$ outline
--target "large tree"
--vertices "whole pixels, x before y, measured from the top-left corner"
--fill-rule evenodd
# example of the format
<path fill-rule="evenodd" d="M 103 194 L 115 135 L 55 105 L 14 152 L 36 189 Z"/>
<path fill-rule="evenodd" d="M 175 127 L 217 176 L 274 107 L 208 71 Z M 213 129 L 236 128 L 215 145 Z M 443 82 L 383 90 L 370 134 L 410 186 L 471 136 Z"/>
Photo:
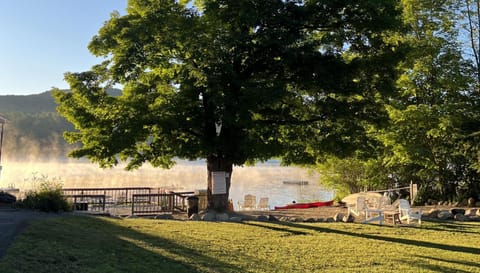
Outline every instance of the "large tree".
<path fill-rule="evenodd" d="M 73 143 L 80 142 L 82 147 L 72 152 L 73 157 L 86 157 L 104 167 L 115 165 L 120 161 L 128 161 L 128 168 L 135 168 L 147 162 L 160 167 L 172 167 L 174 157 L 189 159 L 206 158 L 208 174 L 208 208 L 219 210 L 226 208 L 233 166 L 283 156 L 288 163 L 314 161 L 322 152 L 349 153 L 364 133 L 365 122 L 378 120 L 382 112 L 379 98 L 383 92 L 391 92 L 394 80 L 394 68 L 401 49 L 393 35 L 399 26 L 397 1 L 385 0 L 353 0 L 331 1 L 270 0 L 200 1 L 143 0 L 129 0 L 126 15 L 113 14 L 90 43 L 89 48 L 94 55 L 104 57 L 106 61 L 86 72 L 65 74 L 72 92 L 55 92 L 59 112 L 75 125 L 76 131 L 66 133 L 67 140 Z M 226 193 L 212 194 L 213 172 L 225 173 Z M 118 97 L 110 97 L 106 89 L 115 84 L 123 85 L 123 94 Z"/>
<path fill-rule="evenodd" d="M 412 49 L 400 67 L 402 74 L 397 83 L 399 91 L 397 99 L 391 99 L 387 108 L 391 125 L 375 134 L 384 145 L 383 164 L 388 170 L 389 175 L 398 179 L 405 185 L 413 181 L 421 185 L 421 192 L 425 194 L 425 199 L 431 198 L 447 200 L 461 199 L 477 194 L 479 174 L 473 171 L 472 148 L 471 142 L 465 136 L 472 132 L 468 128 L 475 124 L 476 110 L 478 98 L 475 89 L 476 77 L 470 61 L 464 57 L 459 30 L 459 8 L 457 0 L 435 1 L 411 0 L 403 0 L 404 14 L 404 21 L 410 28 L 409 34 L 405 36 L 405 40 L 412 45 Z M 468 192 L 461 188 L 469 188 Z"/>

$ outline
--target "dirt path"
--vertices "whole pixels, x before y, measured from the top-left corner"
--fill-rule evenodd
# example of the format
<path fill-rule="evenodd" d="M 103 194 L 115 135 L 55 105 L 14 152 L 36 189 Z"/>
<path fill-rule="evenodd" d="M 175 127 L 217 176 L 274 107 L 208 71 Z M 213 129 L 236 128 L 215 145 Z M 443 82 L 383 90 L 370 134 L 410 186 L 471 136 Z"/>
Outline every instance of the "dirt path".
<path fill-rule="evenodd" d="M 54 217 L 58 217 L 63 214 L 46 213 L 24 210 L 0 209 L 0 259 L 4 256 L 5 252 L 14 240 L 17 235 L 31 222 L 35 220 L 49 218 Z"/>

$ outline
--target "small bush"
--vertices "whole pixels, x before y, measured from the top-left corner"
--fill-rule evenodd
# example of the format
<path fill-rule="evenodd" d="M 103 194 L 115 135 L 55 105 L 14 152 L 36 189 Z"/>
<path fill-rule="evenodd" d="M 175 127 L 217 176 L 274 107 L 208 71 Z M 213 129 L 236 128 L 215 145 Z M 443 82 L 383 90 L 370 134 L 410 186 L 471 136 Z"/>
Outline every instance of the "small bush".
<path fill-rule="evenodd" d="M 33 175 L 33 183 L 38 184 L 38 188 L 27 192 L 25 198 L 18 202 L 18 206 L 21 207 L 31 209 L 37 209 L 41 211 L 48 212 L 71 211 L 71 205 L 66 199 L 63 195 L 62 190 L 62 183 L 55 179 L 50 179 L 46 176 L 39 176 Z"/>

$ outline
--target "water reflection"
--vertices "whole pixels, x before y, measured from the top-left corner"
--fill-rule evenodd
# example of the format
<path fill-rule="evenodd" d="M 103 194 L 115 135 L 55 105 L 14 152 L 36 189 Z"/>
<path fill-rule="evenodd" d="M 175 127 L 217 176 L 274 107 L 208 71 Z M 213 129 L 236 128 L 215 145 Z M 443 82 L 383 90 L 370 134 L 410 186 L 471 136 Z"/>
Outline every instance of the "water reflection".
<path fill-rule="evenodd" d="M 88 163 L 62 163 L 56 162 L 40 163 L 8 162 L 4 164 L 0 188 L 12 184 L 23 192 L 36 187 L 33 177 L 46 177 L 50 180 L 58 180 L 62 182 L 64 187 L 119 187 L 136 186 L 161 187 L 178 191 L 190 191 L 206 188 L 207 171 L 205 162 L 198 161 L 194 162 L 181 161 L 170 170 L 157 169 L 147 165 L 137 170 L 129 172 L 124 170 L 121 166 L 110 169 L 100 169 L 97 165 Z M 274 160 L 251 167 L 234 167 L 230 195 L 235 205 L 247 194 L 252 194 L 256 196 L 258 201 L 261 197 L 269 197 L 271 207 L 287 204 L 295 200 L 297 202 L 318 200 L 327 201 L 333 199 L 333 193 L 323 188 L 319 183 L 320 179 L 319 175 L 297 167 L 282 167 Z M 282 181 L 309 181 L 308 185 L 286 185 Z"/>

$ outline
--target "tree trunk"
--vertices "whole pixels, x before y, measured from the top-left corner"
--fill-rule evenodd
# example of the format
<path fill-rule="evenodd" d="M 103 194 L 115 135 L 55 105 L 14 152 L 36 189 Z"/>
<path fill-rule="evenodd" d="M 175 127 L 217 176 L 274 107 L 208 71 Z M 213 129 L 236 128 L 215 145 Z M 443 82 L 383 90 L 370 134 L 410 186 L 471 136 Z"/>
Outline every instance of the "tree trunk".
<path fill-rule="evenodd" d="M 227 210 L 228 203 L 229 197 L 229 191 L 230 187 L 233 164 L 226 159 L 222 157 L 212 155 L 212 156 L 207 157 L 208 184 L 207 193 L 207 197 L 208 203 L 207 208 L 208 210 L 223 211 Z M 212 194 L 213 186 L 213 177 L 212 172 L 225 172 L 226 194 Z"/>

